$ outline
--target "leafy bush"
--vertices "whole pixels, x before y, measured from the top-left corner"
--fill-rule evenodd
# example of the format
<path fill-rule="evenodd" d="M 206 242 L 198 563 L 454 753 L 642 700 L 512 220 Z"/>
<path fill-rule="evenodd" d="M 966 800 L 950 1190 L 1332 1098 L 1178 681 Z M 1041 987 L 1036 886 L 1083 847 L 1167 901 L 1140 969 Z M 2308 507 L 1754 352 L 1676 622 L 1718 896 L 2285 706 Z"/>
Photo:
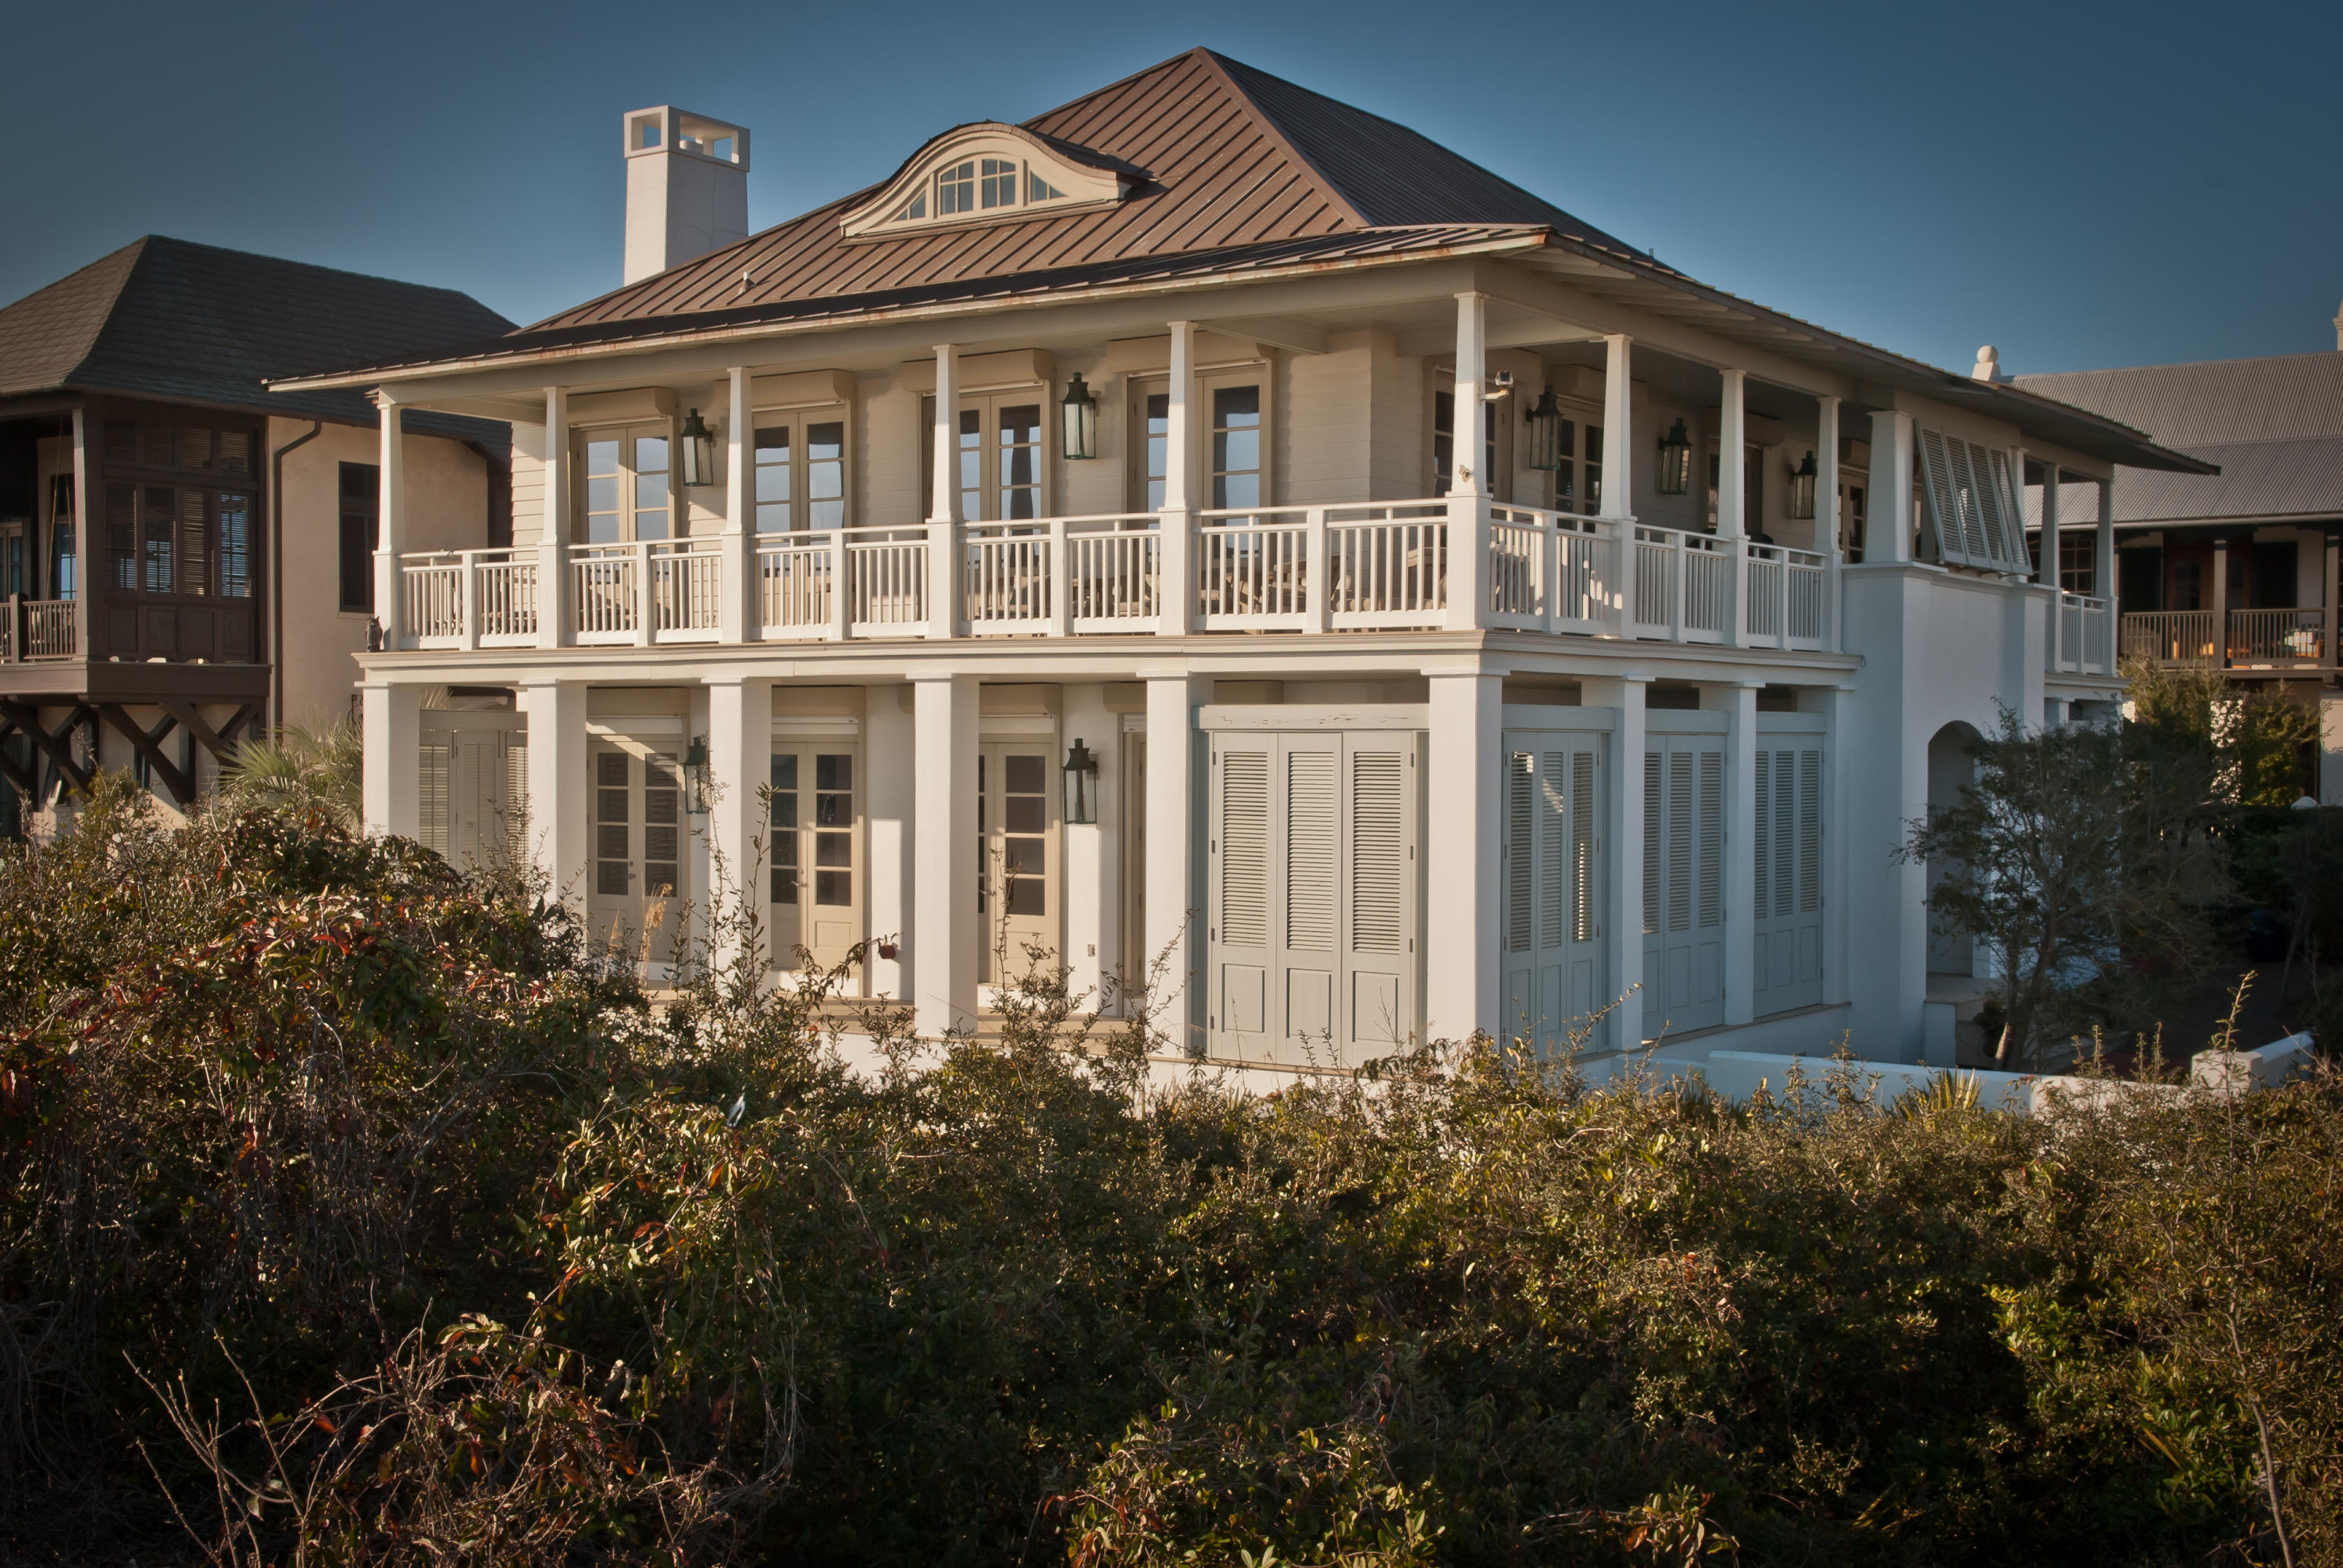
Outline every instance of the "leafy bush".
<path fill-rule="evenodd" d="M 8 1190 L 0 1199 L 0 1471 L 16 1550 L 256 1562 L 1333 1563 L 2243 1562 L 2342 1557 L 2332 1206 L 2343 1179 L 2343 1087 L 2326 1076 L 2239 1102 L 2113 1097 L 2038 1122 L 1983 1111 L 1956 1090 L 1883 1105 L 1854 1064 L 1731 1108 L 1685 1083 L 1635 1080 L 1590 1092 L 1573 1068 L 1475 1041 L 1256 1097 L 1148 1057 L 1147 1020 L 1095 1021 L 1045 969 L 1011 996 L 1000 1042 L 916 1046 L 887 1009 L 863 1020 L 890 1065 L 863 1078 L 837 1060 L 820 974 L 774 991 L 738 922 L 656 1011 L 528 887 L 459 877 L 414 846 L 350 839 L 320 816 L 242 815 L 166 834 L 111 793 L 67 840 L 0 861 L 0 1022 Z"/>

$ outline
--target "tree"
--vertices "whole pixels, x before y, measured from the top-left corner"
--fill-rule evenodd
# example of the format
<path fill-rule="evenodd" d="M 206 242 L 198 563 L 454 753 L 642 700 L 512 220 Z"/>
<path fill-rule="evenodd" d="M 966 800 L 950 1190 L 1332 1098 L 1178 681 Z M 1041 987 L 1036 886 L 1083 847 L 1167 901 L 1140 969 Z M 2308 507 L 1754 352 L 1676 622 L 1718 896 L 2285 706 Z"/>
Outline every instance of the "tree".
<path fill-rule="evenodd" d="M 1952 806 L 1911 826 L 1902 858 L 1945 866 L 1928 898 L 1941 923 L 1986 944 L 1996 957 L 2006 1029 L 1996 1053 L 2013 1066 L 2036 1059 L 2042 1048 L 2098 1019 L 2125 1022 L 2157 989 L 2155 980 L 2194 973 L 2209 953 L 2208 907 L 2226 879 L 2201 805 L 2207 789 L 2206 771 L 2152 733 L 2088 724 L 2030 731 L 2006 708 L 1995 733 L 1971 745 L 1976 777 Z"/>

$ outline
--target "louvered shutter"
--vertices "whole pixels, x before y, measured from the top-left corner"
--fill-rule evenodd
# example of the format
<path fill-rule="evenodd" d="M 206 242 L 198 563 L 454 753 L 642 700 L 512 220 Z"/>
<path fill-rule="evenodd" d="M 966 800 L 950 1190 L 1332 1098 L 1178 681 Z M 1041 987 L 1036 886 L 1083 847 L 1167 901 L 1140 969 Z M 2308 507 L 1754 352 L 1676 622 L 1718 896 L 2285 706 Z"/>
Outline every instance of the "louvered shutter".
<path fill-rule="evenodd" d="M 1753 1013 L 1757 1017 L 1820 1002 L 1821 997 L 1821 750 L 1816 740 L 1803 735 L 1760 735 L 1758 753 L 1756 879 L 1760 890 L 1753 940 Z"/>
<path fill-rule="evenodd" d="M 2021 508 L 2007 453 L 1926 427 L 1917 431 L 1923 501 L 1941 560 L 2022 576 L 2029 571 Z"/>
<path fill-rule="evenodd" d="M 514 864 L 525 863 L 528 856 L 528 750 L 527 731 L 505 731 L 504 735 L 506 790 L 505 827 L 508 853 Z"/>
<path fill-rule="evenodd" d="M 1349 883 L 1348 939 L 1342 992 L 1347 1004 L 1350 1038 L 1360 1046 L 1395 1046 L 1412 1036 L 1415 937 L 1413 779 L 1412 742 L 1405 750 L 1391 738 L 1351 739 L 1349 751 Z"/>
<path fill-rule="evenodd" d="M 449 853 L 448 811 L 450 747 L 443 738 L 418 746 L 418 828 L 420 839 L 426 846 L 445 857 Z"/>
<path fill-rule="evenodd" d="M 1533 802 L 1537 783 L 1534 755 L 1510 751 L 1505 759 L 1506 827 L 1503 854 L 1506 905 L 1505 947 L 1512 953 L 1527 953 L 1534 948 L 1534 893 L 1539 870 Z"/>
<path fill-rule="evenodd" d="M 1336 1043 L 1337 950 L 1341 909 L 1341 756 L 1339 737 L 1283 738 L 1281 741 L 1283 785 L 1281 815 L 1283 829 L 1282 948 L 1277 960 L 1284 982 L 1272 990 L 1282 1013 L 1276 1030 L 1285 1041 L 1306 1050 L 1330 1050 Z"/>
<path fill-rule="evenodd" d="M 1507 940 L 1503 972 L 1503 1025 L 1513 1037 L 1544 1050 L 1564 1044 L 1579 1024 L 1603 1004 L 1604 966 L 1599 948 L 1596 785 L 1599 759 L 1597 738 L 1523 731 L 1506 736 Z"/>
<path fill-rule="evenodd" d="M 1654 735 L 1646 757 L 1646 890 L 1660 893 L 1664 905 L 1657 919 L 1647 910 L 1644 984 L 1645 1034 L 1707 1027 L 1723 1021 L 1724 854 L 1723 743 L 1713 735 Z"/>
<path fill-rule="evenodd" d="M 1211 840 L 1212 908 L 1209 923 L 1211 1024 L 1216 1034 L 1234 1050 L 1259 1050 L 1266 1044 L 1271 917 L 1271 832 L 1272 741 L 1256 742 L 1227 743 L 1214 749 Z"/>

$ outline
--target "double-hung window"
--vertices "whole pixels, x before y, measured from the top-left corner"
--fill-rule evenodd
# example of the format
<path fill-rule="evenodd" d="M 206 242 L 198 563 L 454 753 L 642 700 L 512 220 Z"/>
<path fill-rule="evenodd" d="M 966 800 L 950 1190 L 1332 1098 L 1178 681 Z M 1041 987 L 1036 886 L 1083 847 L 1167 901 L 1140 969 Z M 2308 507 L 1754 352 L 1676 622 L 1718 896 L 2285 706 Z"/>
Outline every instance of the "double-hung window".
<path fill-rule="evenodd" d="M 837 528 L 847 525 L 847 425 L 841 410 L 820 409 L 802 413 L 767 412 L 755 415 L 751 457 L 756 533 L 766 534 Z"/>
<path fill-rule="evenodd" d="M 664 422 L 588 430 L 578 439 L 580 513 L 579 543 L 603 544 L 669 538 L 672 531 L 671 432 Z"/>
<path fill-rule="evenodd" d="M 376 465 L 340 463 L 338 479 L 339 608 L 342 611 L 371 614 L 375 610 L 373 555 L 378 541 L 379 469 Z"/>

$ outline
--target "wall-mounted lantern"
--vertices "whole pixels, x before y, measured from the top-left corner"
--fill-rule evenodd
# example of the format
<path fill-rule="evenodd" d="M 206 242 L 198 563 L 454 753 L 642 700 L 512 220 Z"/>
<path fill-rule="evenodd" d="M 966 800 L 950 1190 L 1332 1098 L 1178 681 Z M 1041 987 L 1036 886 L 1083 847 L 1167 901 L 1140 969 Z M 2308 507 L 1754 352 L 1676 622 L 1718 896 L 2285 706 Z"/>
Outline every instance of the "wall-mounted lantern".
<path fill-rule="evenodd" d="M 1811 520 L 1815 515 L 1815 498 L 1818 475 L 1815 453 L 1810 449 L 1805 455 L 1803 461 L 1789 476 L 1788 502 L 1789 514 L 1793 518 Z"/>
<path fill-rule="evenodd" d="M 1073 376 L 1061 404 L 1062 455 L 1069 459 L 1083 460 L 1097 457 L 1097 402 L 1078 371 Z"/>
<path fill-rule="evenodd" d="M 1685 495 L 1689 487 L 1691 458 L 1691 443 L 1683 419 L 1678 416 L 1670 430 L 1659 442 L 1654 488 L 1660 495 Z"/>
<path fill-rule="evenodd" d="M 715 469 L 712 434 L 696 408 L 691 408 L 680 430 L 682 482 L 687 487 L 709 487 L 718 482 Z"/>
<path fill-rule="evenodd" d="M 695 817 L 704 817 L 708 810 L 708 789 L 709 760 L 705 737 L 696 737 L 691 739 L 683 761 L 684 768 L 689 778 L 687 792 L 687 814 Z"/>
<path fill-rule="evenodd" d="M 1077 738 L 1069 750 L 1063 768 L 1065 780 L 1064 821 L 1071 825 L 1095 824 L 1097 782 L 1099 772 L 1099 758 L 1088 750 L 1081 739 Z"/>
<path fill-rule="evenodd" d="M 1524 419 L 1529 428 L 1530 467 L 1537 471 L 1553 472 L 1560 470 L 1563 460 L 1560 447 L 1560 431 L 1563 421 L 1556 397 L 1549 384 L 1534 406 L 1525 409 Z"/>

